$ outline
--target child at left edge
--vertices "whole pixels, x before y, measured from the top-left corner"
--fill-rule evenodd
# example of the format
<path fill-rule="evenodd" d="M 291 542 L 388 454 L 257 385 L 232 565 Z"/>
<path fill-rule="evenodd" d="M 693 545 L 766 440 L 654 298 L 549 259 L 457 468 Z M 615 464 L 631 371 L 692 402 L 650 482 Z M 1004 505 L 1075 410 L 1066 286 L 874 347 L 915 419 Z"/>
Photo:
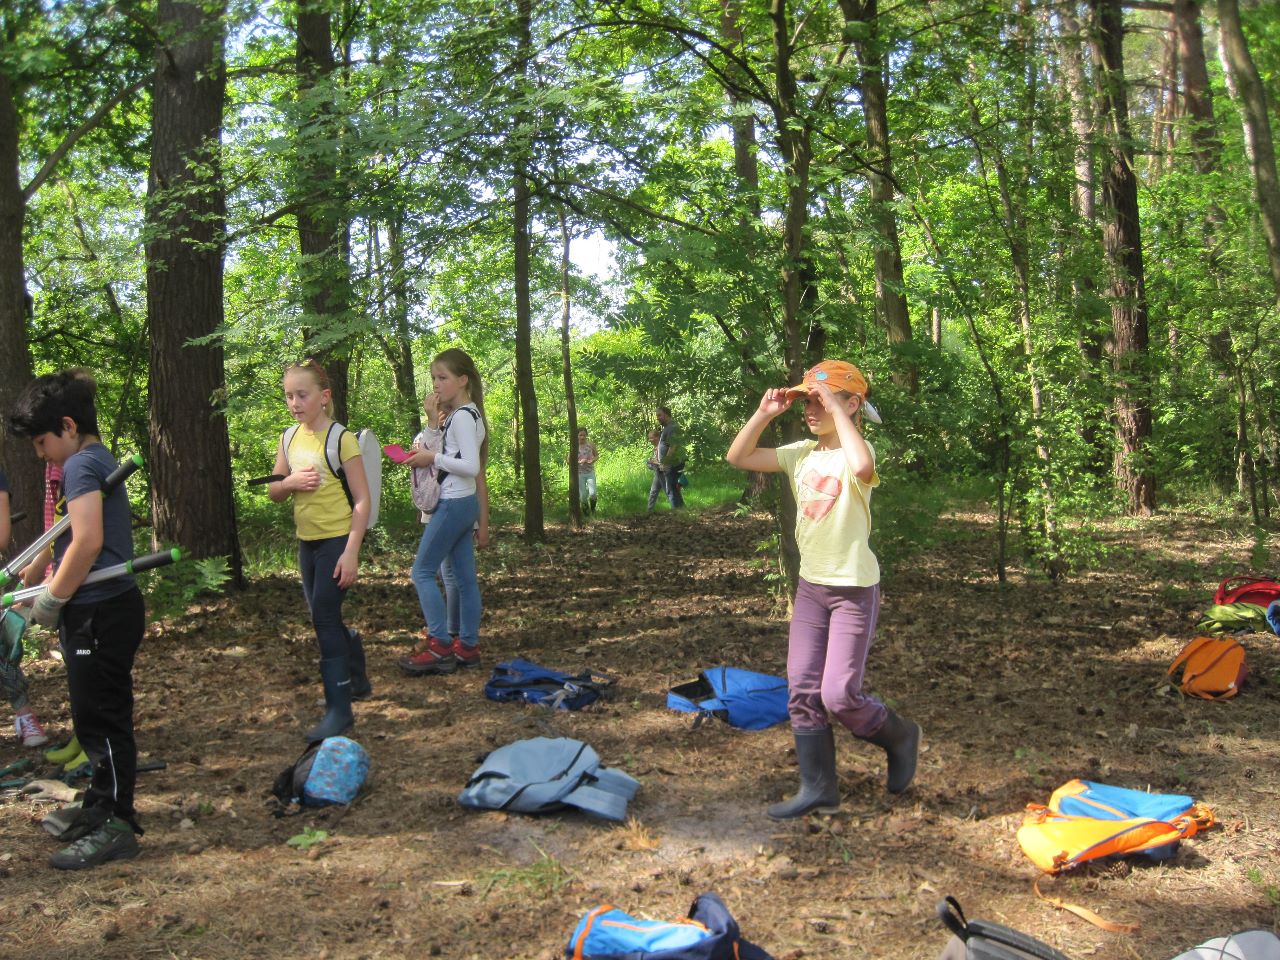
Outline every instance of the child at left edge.
<path fill-rule="evenodd" d="M 24 747 L 36 747 L 44 745 L 48 738 L 28 702 L 28 684 L 19 664 L 24 653 L 19 641 L 26 621 L 16 612 L 8 613 L 0 611 L 4 629 L 0 629 L 0 686 L 8 697 L 14 710 L 15 736 Z M 0 558 L 5 554 L 11 535 L 9 485 L 4 471 L 0 469 Z M 16 646 L 13 659 L 9 659 L 10 646 Z"/>
<path fill-rule="evenodd" d="M 30 587 L 42 583 L 51 559 L 56 563 L 46 589 L 32 604 L 31 620 L 59 632 L 67 675 L 71 712 L 76 736 L 92 765 L 92 780 L 78 811 L 66 811 L 58 838 L 71 844 L 52 855 L 49 862 L 54 868 L 76 870 L 138 855 L 137 834 L 141 834 L 134 803 L 137 757 L 133 718 L 133 664 L 145 627 L 144 601 L 131 574 L 84 586 L 88 573 L 133 559 L 130 505 L 123 485 L 102 496 L 103 483 L 118 465 L 99 437 L 96 408 L 96 383 L 86 370 L 73 369 L 38 377 L 23 391 L 8 416 L 11 433 L 31 440 L 39 459 L 61 466 L 63 495 L 56 512 L 70 518 L 70 527 L 22 571 L 23 582 Z"/>

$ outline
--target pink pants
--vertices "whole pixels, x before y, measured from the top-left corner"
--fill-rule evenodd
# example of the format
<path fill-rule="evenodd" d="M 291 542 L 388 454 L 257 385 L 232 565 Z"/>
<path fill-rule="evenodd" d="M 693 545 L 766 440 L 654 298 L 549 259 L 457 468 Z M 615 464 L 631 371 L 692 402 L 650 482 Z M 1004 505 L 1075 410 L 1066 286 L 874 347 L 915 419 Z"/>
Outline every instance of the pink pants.
<path fill-rule="evenodd" d="M 793 730 L 818 729 L 829 726 L 828 713 L 858 738 L 876 734 L 888 716 L 884 705 L 862 691 L 866 660 L 876 626 L 880 597 L 879 584 L 867 587 L 840 587 L 813 585 L 800 578 L 795 598 L 789 634 L 788 664 L 789 714 Z"/>

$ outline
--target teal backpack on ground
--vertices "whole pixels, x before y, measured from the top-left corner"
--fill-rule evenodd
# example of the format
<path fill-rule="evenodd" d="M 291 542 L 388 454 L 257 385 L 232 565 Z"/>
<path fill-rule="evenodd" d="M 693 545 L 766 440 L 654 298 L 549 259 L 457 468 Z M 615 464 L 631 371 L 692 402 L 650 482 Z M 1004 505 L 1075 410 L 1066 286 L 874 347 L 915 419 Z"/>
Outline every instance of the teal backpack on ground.
<path fill-rule="evenodd" d="M 670 709 L 699 714 L 698 722 L 708 717 L 714 717 L 741 729 L 756 730 L 764 729 L 787 720 L 788 688 L 784 678 L 723 666 L 703 670 L 697 679 L 671 688 L 668 693 L 667 704 Z"/>
<path fill-rule="evenodd" d="M 566 960 L 773 960 L 768 953 L 741 938 L 738 925 L 721 899 L 715 893 L 704 893 L 695 900 L 687 917 L 672 921 L 659 921 L 636 918 L 613 906 L 603 905 L 587 913 L 579 922 L 565 949 Z"/>
<path fill-rule="evenodd" d="M 463 807 L 534 813 L 552 812 L 571 807 L 615 821 L 626 820 L 626 804 L 639 789 L 640 782 L 620 771 L 601 766 L 598 754 L 589 746 L 574 739 L 537 737 L 508 744 L 491 752 L 472 776 L 457 800 Z"/>

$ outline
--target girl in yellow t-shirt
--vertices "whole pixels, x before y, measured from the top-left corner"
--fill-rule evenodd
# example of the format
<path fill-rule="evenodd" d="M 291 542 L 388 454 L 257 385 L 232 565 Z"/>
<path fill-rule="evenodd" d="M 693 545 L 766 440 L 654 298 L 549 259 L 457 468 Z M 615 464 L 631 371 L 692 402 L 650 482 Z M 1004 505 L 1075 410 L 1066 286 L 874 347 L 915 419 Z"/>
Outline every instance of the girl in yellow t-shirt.
<path fill-rule="evenodd" d="M 269 497 L 278 503 L 293 496 L 293 510 L 299 545 L 299 563 L 304 595 L 310 611 L 320 651 L 320 668 L 327 710 L 319 723 L 303 734 L 309 742 L 344 733 L 354 725 L 351 701 L 371 696 L 361 635 L 347 628 L 341 613 L 345 593 L 357 577 L 359 552 L 368 524 L 372 500 L 356 437 L 332 421 L 332 395 L 327 373 L 314 359 L 286 367 L 283 382 L 286 404 L 299 425 L 286 446 L 282 436 L 273 473 L 283 478 L 268 484 Z M 343 430 L 338 453 L 351 495 L 351 501 L 326 461 L 325 446 L 330 429 Z"/>
<path fill-rule="evenodd" d="M 915 774 L 921 728 L 862 690 L 867 656 L 874 633 L 879 607 L 879 567 L 869 546 L 871 490 L 879 484 L 873 451 L 860 431 L 863 415 L 877 423 L 880 417 L 866 400 L 867 382 L 858 368 L 846 362 L 825 360 L 808 371 L 799 386 L 766 390 L 757 410 L 735 438 L 725 459 L 743 470 L 786 473 L 797 504 L 796 538 L 801 562 L 788 643 L 789 711 L 801 775 L 800 792 L 766 811 L 772 819 L 791 819 L 816 810 L 836 808 L 840 802 L 830 715 L 857 737 L 885 749 L 888 759 L 887 790 L 897 794 L 907 789 Z M 802 396 L 806 423 L 815 438 L 773 449 L 757 446 L 764 429 Z"/>

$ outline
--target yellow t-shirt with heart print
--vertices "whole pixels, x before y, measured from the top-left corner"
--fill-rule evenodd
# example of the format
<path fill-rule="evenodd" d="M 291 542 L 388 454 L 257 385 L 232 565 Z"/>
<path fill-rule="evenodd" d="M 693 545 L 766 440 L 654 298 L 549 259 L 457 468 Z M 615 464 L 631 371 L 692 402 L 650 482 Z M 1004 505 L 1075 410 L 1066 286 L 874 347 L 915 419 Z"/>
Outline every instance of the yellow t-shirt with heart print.
<path fill-rule="evenodd" d="M 310 466 L 315 468 L 320 478 L 320 485 L 313 491 L 294 492 L 293 510 L 299 540 L 311 541 L 347 535 L 350 531 L 352 510 L 339 478 L 331 470 L 326 462 L 324 448 L 328 429 L 315 433 L 300 425 L 291 440 L 286 456 L 291 472 L 297 472 Z M 360 455 L 359 444 L 353 432 L 347 431 L 342 436 L 339 447 L 339 459 L 343 464 Z"/>
<path fill-rule="evenodd" d="M 800 576 L 809 583 L 830 586 L 872 586 L 880 581 L 879 561 L 869 547 L 871 491 L 879 484 L 879 476 L 874 471 L 869 483 L 861 482 L 852 472 L 842 449 L 817 450 L 817 440 L 809 439 L 777 448 L 778 462 L 789 479 L 797 505 L 796 538 L 800 555 Z"/>

